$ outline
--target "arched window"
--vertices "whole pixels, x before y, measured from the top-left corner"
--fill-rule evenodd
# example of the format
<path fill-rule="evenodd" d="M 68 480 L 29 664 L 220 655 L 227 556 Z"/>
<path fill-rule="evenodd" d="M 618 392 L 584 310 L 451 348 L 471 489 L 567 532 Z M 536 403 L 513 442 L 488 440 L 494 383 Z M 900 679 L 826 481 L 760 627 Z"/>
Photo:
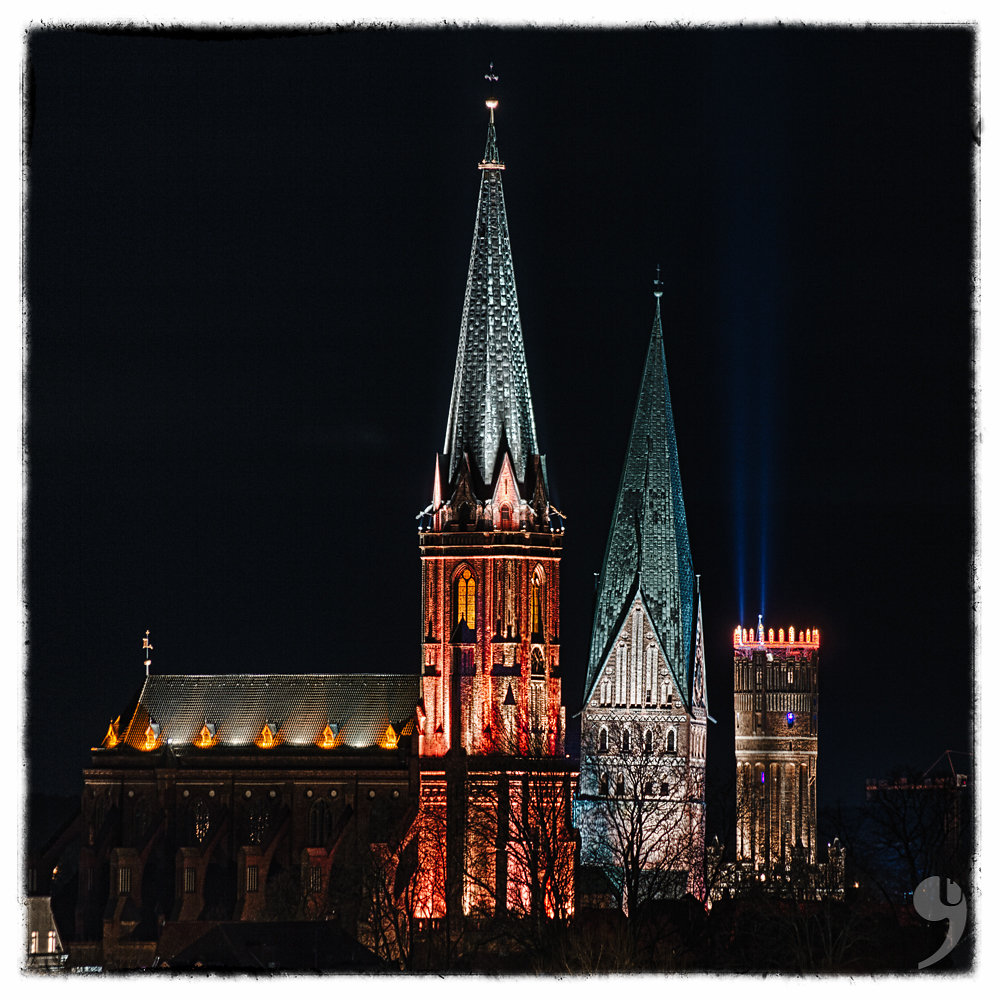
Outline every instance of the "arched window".
<path fill-rule="evenodd" d="M 463 624 L 471 631 L 475 631 L 476 625 L 476 580 L 469 569 L 465 568 L 455 582 L 455 626 Z"/>
<path fill-rule="evenodd" d="M 544 633 L 545 576 L 542 568 L 538 565 L 533 574 L 531 583 L 530 606 L 530 619 L 532 635 L 541 638 Z"/>
<path fill-rule="evenodd" d="M 331 820 L 330 809 L 324 799 L 318 799 L 311 808 L 309 816 L 309 847 L 325 847 L 331 831 Z"/>
<path fill-rule="evenodd" d="M 644 752 L 648 754 L 652 753 L 653 747 L 653 736 L 651 730 L 647 729 L 644 735 Z"/>
<path fill-rule="evenodd" d="M 623 797 L 625 793 L 625 785 L 624 776 L 619 773 L 616 780 L 616 796 Z"/>
<path fill-rule="evenodd" d="M 605 773 L 600 776 L 599 783 L 599 789 L 598 794 L 605 797 L 608 796 L 609 786 L 609 775 Z"/>
<path fill-rule="evenodd" d="M 628 753 L 630 750 L 630 732 L 627 728 L 623 730 L 621 744 L 623 753 Z"/>
<path fill-rule="evenodd" d="M 500 506 L 500 530 L 505 531 L 513 530 L 512 519 L 512 510 L 509 504 L 505 503 Z"/>
<path fill-rule="evenodd" d="M 599 752 L 604 753 L 608 752 L 609 745 L 608 744 L 608 731 L 605 727 L 600 730 L 599 741 Z"/>
<path fill-rule="evenodd" d="M 666 744 L 667 753 L 672 753 L 676 752 L 676 735 L 674 730 L 670 729 L 667 733 Z"/>

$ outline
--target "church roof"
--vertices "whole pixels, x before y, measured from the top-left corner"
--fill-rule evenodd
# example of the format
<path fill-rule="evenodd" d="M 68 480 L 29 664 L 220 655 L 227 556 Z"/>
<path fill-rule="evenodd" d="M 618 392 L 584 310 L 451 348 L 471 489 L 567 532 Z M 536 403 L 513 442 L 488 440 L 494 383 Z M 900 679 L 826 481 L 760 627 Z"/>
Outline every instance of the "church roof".
<path fill-rule="evenodd" d="M 502 437 L 505 432 L 517 479 L 524 483 L 529 455 L 539 453 L 527 372 L 508 227 L 501 178 L 504 167 L 499 158 L 491 109 L 484 160 L 480 163 L 481 183 L 460 331 L 458 350 L 444 447 L 449 482 L 453 482 L 464 452 L 468 453 L 484 480 L 493 475 Z"/>
<path fill-rule="evenodd" d="M 598 588 L 591 642 L 585 701 L 589 699 L 618 632 L 638 592 L 650 617 L 680 691 L 690 692 L 695 611 L 695 581 L 689 544 L 662 334 L 659 286 L 657 282 L 655 316 Z"/>
<path fill-rule="evenodd" d="M 176 675 L 154 674 L 146 677 L 136 708 L 120 742 L 139 750 L 146 749 L 151 726 L 157 747 L 169 744 L 174 751 L 195 747 L 204 726 L 209 728 L 212 746 L 247 747 L 257 743 L 265 726 L 271 723 L 274 746 L 311 747 L 319 743 L 328 724 L 331 728 L 331 747 L 367 748 L 385 745 L 389 725 L 397 737 L 411 733 L 416 704 L 420 696 L 418 676 L 407 675 L 353 674 L 349 675 L 285 674 Z"/>

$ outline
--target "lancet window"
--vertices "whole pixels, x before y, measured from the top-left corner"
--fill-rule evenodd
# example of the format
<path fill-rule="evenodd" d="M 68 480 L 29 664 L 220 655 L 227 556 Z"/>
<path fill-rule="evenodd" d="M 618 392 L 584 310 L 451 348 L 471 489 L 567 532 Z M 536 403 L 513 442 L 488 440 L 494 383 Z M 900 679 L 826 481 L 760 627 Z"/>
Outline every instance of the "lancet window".
<path fill-rule="evenodd" d="M 530 619 L 532 636 L 542 640 L 544 633 L 545 578 L 542 568 L 537 566 L 532 576 L 530 600 Z"/>
<path fill-rule="evenodd" d="M 455 587 L 455 626 L 463 624 L 469 629 L 474 631 L 476 627 L 476 580 L 469 569 L 465 568 L 456 580 Z"/>

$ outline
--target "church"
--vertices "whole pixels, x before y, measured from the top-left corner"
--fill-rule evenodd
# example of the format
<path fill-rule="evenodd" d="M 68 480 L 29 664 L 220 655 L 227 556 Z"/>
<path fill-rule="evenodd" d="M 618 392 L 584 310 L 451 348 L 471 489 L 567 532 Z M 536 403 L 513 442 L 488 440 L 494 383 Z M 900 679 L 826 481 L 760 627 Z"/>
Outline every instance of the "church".
<path fill-rule="evenodd" d="M 596 873 L 605 879 L 614 909 L 688 893 L 703 900 L 707 704 L 700 599 L 688 541 L 666 367 L 658 280 L 651 336 L 600 581 L 584 692 L 579 761 L 567 754 L 567 715 L 560 650 L 560 573 L 565 517 L 552 501 L 532 405 L 502 182 L 503 172 L 491 99 L 452 391 L 443 448 L 429 462 L 430 500 L 416 518 L 421 580 L 420 657 L 410 674 L 232 674 L 204 676 L 158 674 L 147 635 L 146 679 L 134 703 L 118 706 L 84 776 L 74 948 L 102 968 L 183 967 L 183 957 L 209 929 L 268 921 L 326 921 L 341 934 L 345 955 L 357 944 L 394 967 L 412 967 L 417 949 L 432 966 L 436 939 L 447 952 L 461 930 L 499 919 L 532 927 L 569 920 L 588 898 L 581 882 Z M 641 850 L 629 850 L 627 823 L 639 824 Z"/>

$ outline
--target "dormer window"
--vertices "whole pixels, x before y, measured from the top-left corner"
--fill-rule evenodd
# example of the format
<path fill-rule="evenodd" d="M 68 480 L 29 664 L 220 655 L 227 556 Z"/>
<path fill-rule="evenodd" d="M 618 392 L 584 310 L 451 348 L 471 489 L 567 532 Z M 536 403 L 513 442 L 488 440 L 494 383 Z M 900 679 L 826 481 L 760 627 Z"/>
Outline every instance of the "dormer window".
<path fill-rule="evenodd" d="M 338 729 L 337 724 L 328 722 L 321 733 L 317 744 L 322 748 L 327 749 L 333 748 L 336 744 L 336 740 Z"/>
<path fill-rule="evenodd" d="M 277 731 L 277 727 L 275 723 L 269 721 L 264 724 L 255 744 L 260 748 L 264 749 L 268 749 L 274 746 Z"/>
<path fill-rule="evenodd" d="M 196 745 L 201 748 L 209 748 L 213 746 L 215 742 L 216 730 L 215 724 L 206 720 L 196 740 Z"/>
<path fill-rule="evenodd" d="M 145 734 L 144 749 L 148 751 L 155 749 L 158 743 L 160 734 L 160 725 L 150 718 Z"/>
<path fill-rule="evenodd" d="M 509 504 L 505 503 L 500 505 L 499 520 L 499 526 L 501 531 L 509 531 L 513 530 L 512 508 Z"/>

